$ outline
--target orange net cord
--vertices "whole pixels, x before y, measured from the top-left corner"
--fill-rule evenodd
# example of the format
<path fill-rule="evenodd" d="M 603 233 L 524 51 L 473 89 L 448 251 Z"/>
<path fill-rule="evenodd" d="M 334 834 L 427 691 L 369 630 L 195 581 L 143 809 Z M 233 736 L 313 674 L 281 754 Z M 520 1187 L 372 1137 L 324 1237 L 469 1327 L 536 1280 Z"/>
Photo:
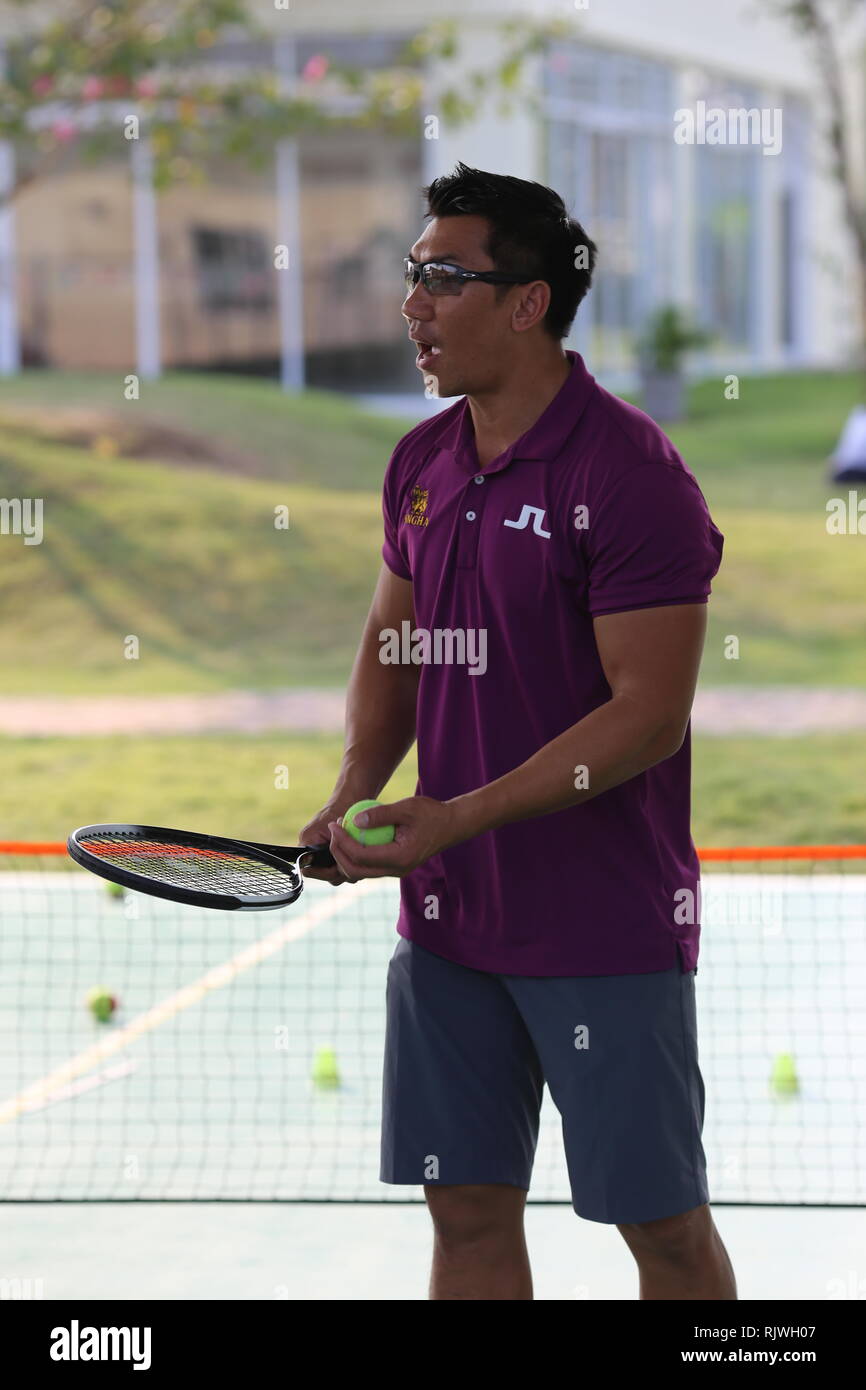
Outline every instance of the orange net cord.
<path fill-rule="evenodd" d="M 711 848 L 698 848 L 697 852 L 700 859 L 705 862 L 810 860 L 866 859 L 866 845 L 816 846 L 774 846 Z M 59 856 L 66 854 L 66 845 L 61 842 L 34 842 L 0 841 L 0 855 Z"/>

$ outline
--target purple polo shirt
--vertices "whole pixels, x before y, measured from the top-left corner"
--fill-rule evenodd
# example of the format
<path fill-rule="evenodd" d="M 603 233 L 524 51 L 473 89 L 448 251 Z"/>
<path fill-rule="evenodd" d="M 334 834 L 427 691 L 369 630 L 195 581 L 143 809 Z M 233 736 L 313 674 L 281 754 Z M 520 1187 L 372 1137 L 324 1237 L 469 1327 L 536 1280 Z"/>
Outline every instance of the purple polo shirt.
<path fill-rule="evenodd" d="M 626 610 L 706 602 L 724 544 L 693 475 L 653 420 L 598 386 L 579 355 L 570 351 L 571 375 L 536 423 L 481 473 L 466 398 L 407 433 L 394 450 L 384 482 L 385 563 L 414 587 L 415 627 L 430 633 L 428 657 L 421 665 L 417 710 L 418 793 L 446 801 L 508 773 L 611 696 L 594 641 L 593 618 Z M 529 976 L 632 974 L 697 966 L 699 935 L 698 862 L 690 832 L 690 744 L 688 731 L 681 749 L 658 765 L 579 806 L 489 831 L 436 855 L 402 879 L 398 932 L 436 954 L 482 971 Z M 451 633 L 468 636 L 463 664 Z"/>

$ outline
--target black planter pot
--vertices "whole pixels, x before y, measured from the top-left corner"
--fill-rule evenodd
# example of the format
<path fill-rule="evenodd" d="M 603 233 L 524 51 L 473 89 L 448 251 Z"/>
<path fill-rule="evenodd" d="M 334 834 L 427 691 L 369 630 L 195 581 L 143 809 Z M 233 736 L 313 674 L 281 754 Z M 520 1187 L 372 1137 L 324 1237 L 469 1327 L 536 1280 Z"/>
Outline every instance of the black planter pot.
<path fill-rule="evenodd" d="M 673 422 L 681 420 L 684 416 L 685 384 L 682 374 L 678 372 L 668 373 L 644 368 L 641 372 L 643 399 L 643 409 L 650 417 L 659 422 Z"/>

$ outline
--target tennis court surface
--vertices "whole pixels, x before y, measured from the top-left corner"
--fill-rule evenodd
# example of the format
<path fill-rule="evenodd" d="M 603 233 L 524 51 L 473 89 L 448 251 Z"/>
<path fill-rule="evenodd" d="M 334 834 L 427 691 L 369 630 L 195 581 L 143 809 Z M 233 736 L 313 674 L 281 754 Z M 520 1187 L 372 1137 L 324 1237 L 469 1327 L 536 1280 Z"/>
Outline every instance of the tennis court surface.
<path fill-rule="evenodd" d="M 334 890 L 311 881 L 298 907 L 274 912 L 237 914 L 188 908 L 135 894 L 113 898 L 106 884 L 69 865 L 58 846 L 0 853 L 0 1199 L 7 1201 L 315 1201 L 386 1202 L 421 1200 L 420 1189 L 386 1187 L 377 1182 L 385 972 L 394 944 L 398 883 L 372 880 Z M 701 1065 L 707 1089 L 706 1147 L 713 1203 L 866 1207 L 866 847 L 803 851 L 717 851 L 704 857 L 702 954 L 697 980 Z M 547 1097 L 531 1201 L 569 1201 L 555 1110 Z M 117 997 L 120 1005 L 108 1024 L 96 1021 L 85 1002 L 96 985 Z"/>

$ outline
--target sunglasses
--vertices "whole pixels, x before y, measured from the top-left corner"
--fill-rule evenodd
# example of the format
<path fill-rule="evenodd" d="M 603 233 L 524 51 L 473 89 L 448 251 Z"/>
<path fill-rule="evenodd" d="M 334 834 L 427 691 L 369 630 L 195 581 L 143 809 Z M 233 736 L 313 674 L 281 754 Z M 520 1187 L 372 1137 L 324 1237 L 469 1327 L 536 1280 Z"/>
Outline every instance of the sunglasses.
<path fill-rule="evenodd" d="M 523 284 L 531 282 L 529 278 L 497 272 L 473 272 L 452 264 L 437 262 L 417 263 L 408 257 L 404 259 L 404 276 L 407 292 L 411 293 L 420 281 L 431 295 L 460 295 L 465 284 L 474 281 L 492 284 Z"/>

